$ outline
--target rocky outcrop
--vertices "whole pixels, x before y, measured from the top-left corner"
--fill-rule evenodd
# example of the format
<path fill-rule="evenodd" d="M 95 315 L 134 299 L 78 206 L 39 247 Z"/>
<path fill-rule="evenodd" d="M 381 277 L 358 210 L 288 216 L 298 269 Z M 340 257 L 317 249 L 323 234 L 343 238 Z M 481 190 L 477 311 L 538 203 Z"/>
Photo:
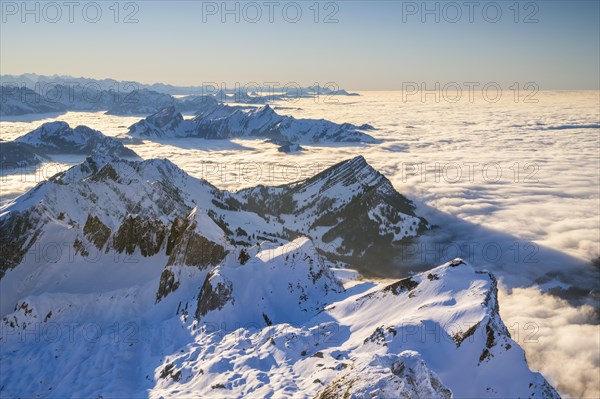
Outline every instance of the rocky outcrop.
<path fill-rule="evenodd" d="M 136 249 L 140 250 L 142 256 L 147 257 L 155 255 L 162 249 L 168 230 L 168 226 L 159 221 L 153 219 L 136 216 L 129 216 L 123 222 L 115 234 L 113 241 L 113 246 L 117 252 L 122 253 L 133 254 Z"/>
<path fill-rule="evenodd" d="M 235 301 L 233 295 L 232 296 L 233 288 L 232 283 L 216 272 L 211 272 L 206 278 L 199 293 L 198 298 L 197 309 L 195 314 L 195 318 L 199 320 L 209 312 L 222 309 L 227 303 L 234 303 Z"/>
<path fill-rule="evenodd" d="M 167 268 L 162 272 L 160 277 L 159 286 L 156 297 L 156 303 L 160 302 L 163 298 L 167 297 L 172 292 L 176 291 L 180 284 L 172 270 Z"/>
<path fill-rule="evenodd" d="M 197 232 L 197 221 L 189 217 L 184 219 L 177 219 L 173 222 L 167 244 L 167 248 L 166 252 L 169 257 L 167 265 L 179 265 L 194 266 L 203 269 L 209 266 L 217 266 L 225 257 L 227 252 L 223 246 L 211 241 Z"/>
<path fill-rule="evenodd" d="M 0 241 L 2 244 L 0 247 L 0 279 L 10 269 L 15 267 L 21 263 L 24 257 L 29 250 L 36 242 L 38 238 L 42 233 L 42 229 L 39 225 L 40 216 L 38 210 L 34 209 L 31 209 L 20 212 L 15 212 L 0 218 Z"/>
<path fill-rule="evenodd" d="M 111 234 L 110 228 L 103 224 L 97 216 L 89 215 L 84 226 L 83 231 L 84 236 L 88 239 L 88 241 L 95 245 L 97 249 L 101 250 L 107 242 Z"/>

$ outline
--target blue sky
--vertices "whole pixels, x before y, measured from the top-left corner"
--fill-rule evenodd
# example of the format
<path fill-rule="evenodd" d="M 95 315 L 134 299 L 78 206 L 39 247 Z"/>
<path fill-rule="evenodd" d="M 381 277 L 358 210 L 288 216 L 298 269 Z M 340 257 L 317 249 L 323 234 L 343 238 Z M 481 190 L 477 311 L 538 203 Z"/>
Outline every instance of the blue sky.
<path fill-rule="evenodd" d="M 59 0 L 60 18 L 53 7 L 43 8 L 45 3 L 27 2 L 31 13 L 25 13 L 21 2 L 2 1 L 2 22 L 0 30 L 0 68 L 3 75 L 33 72 L 41 74 L 57 74 L 190 85 L 212 82 L 240 83 L 293 82 L 304 84 L 333 82 L 352 90 L 401 90 L 403 82 L 424 82 L 430 86 L 452 82 L 497 82 L 505 86 L 514 83 L 536 82 L 542 89 L 600 89 L 600 1 L 520 1 L 484 1 L 464 2 L 343 1 L 331 2 L 299 1 L 249 2 L 227 2 L 226 7 L 235 12 L 225 15 L 224 2 L 178 1 L 138 1 L 133 5 L 120 2 L 116 24 L 114 1 L 98 2 L 103 13 L 94 24 L 96 6 L 84 1 L 72 10 L 74 23 L 69 21 L 69 9 Z M 125 16 L 133 12 L 136 23 L 124 23 Z M 434 13 L 422 15 L 424 4 Z M 320 11 L 315 23 L 315 8 Z"/>

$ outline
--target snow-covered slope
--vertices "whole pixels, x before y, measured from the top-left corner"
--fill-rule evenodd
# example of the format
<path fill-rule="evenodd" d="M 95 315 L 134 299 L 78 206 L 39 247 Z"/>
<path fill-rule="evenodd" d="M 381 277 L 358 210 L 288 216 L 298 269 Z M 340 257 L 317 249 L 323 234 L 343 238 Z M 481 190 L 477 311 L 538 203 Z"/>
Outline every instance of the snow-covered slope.
<path fill-rule="evenodd" d="M 227 259 L 210 271 L 195 267 L 172 266 L 178 284 L 161 301 L 155 299 L 158 275 L 117 289 L 103 290 L 96 284 L 82 284 L 77 293 L 55 289 L 21 297 L 3 318 L 1 391 L 3 396 L 52 397 L 212 397 L 243 398 L 247 397 L 350 398 L 378 397 L 387 398 L 558 398 L 556 391 L 539 374 L 530 372 L 522 349 L 511 338 L 498 313 L 497 289 L 494 277 L 457 260 L 413 277 L 386 284 L 362 283 L 344 291 L 335 277 L 324 267 L 309 240 L 301 238 L 281 247 L 252 250 L 245 262 Z"/>
<path fill-rule="evenodd" d="M 195 137 L 211 139 L 246 138 L 267 138 L 296 143 L 349 142 L 358 142 L 373 143 L 378 141 L 362 131 L 374 129 L 370 125 L 357 126 L 350 124 L 338 124 L 325 120 L 299 119 L 289 116 L 283 116 L 278 114 L 268 105 L 258 108 L 247 109 L 243 107 L 220 104 L 209 107 L 204 107 L 193 120 L 184 120 L 174 107 L 168 107 L 131 126 L 128 135 L 140 138 L 187 137 Z"/>
<path fill-rule="evenodd" d="M 222 265 L 212 270 L 204 282 L 199 295 L 196 316 L 201 325 L 217 325 L 238 324 L 244 326 L 260 321 L 260 326 L 284 323 L 300 323 L 309 319 L 323 309 L 330 294 L 342 292 L 343 288 L 330 270 L 324 266 L 316 250 L 309 239 L 303 237 L 280 247 L 263 249 L 252 248 L 257 252 L 255 256 L 245 260 L 244 264 Z"/>

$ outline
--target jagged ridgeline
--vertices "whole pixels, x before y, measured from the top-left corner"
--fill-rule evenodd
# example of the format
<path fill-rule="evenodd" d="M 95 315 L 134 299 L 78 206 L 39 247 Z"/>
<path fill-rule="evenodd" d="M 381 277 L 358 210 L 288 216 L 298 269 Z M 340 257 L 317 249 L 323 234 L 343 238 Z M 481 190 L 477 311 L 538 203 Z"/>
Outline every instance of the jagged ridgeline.
<path fill-rule="evenodd" d="M 284 146 L 293 143 L 310 143 L 315 144 L 331 142 L 364 143 L 378 143 L 379 141 L 365 132 L 375 130 L 373 126 L 366 124 L 359 126 L 348 123 L 339 124 L 323 119 L 297 119 L 291 116 L 280 115 L 268 105 L 257 107 L 235 106 L 206 102 L 198 109 L 195 117 L 191 119 L 185 119 L 174 106 L 166 107 L 129 127 L 128 137 L 152 139 L 191 137 L 210 139 L 255 138 L 269 139 L 275 143 Z"/>
<path fill-rule="evenodd" d="M 412 202 L 394 190 L 390 182 L 360 157 L 339 163 L 309 179 L 288 185 L 275 187 L 260 186 L 235 193 L 220 190 L 205 181 L 193 178 L 167 160 L 134 161 L 95 156 L 37 186 L 4 208 L 0 217 L 0 237 L 3 243 L 0 267 L 1 275 L 27 261 L 27 253 L 60 236 L 72 243 L 75 255 L 87 256 L 91 253 L 115 253 L 145 257 L 164 256 L 169 264 L 204 266 L 217 264 L 225 254 L 263 242 L 280 244 L 302 235 L 311 238 L 322 255 L 353 264 L 367 275 L 382 273 L 375 265 L 392 261 L 398 250 L 397 246 L 418 236 L 428 228 L 427 222 L 416 215 Z"/>

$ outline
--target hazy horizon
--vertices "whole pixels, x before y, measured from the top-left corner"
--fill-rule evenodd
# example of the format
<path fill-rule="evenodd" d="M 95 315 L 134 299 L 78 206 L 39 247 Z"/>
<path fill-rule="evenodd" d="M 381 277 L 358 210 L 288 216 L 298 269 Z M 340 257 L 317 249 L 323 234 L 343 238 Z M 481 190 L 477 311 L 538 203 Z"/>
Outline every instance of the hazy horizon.
<path fill-rule="evenodd" d="M 7 76 L 17 77 L 29 75 L 36 75 L 40 77 L 55 78 L 91 79 L 101 81 L 108 80 L 112 80 L 120 82 L 134 82 L 146 85 L 157 85 L 161 84 L 168 85 L 175 87 L 184 87 L 197 88 L 214 83 L 216 83 L 227 90 L 235 90 L 243 85 L 249 85 L 257 82 L 224 82 L 218 81 L 214 82 L 204 81 L 193 84 L 180 85 L 167 81 L 150 80 L 146 81 L 131 79 L 117 79 L 113 77 L 91 76 L 84 75 L 78 76 L 57 73 L 51 74 L 44 74 L 33 72 L 23 72 L 19 73 L 4 74 L 0 75 L 0 79 L 4 79 Z M 405 84 L 417 83 L 418 85 L 425 84 L 425 91 L 430 92 L 443 90 L 445 84 L 448 86 L 448 92 L 453 92 L 453 88 L 452 84 L 457 83 L 463 92 L 467 92 L 468 88 L 465 84 L 471 82 L 412 82 L 406 81 Z M 355 89 L 338 85 L 339 89 L 344 89 L 350 92 L 398 92 L 405 91 L 402 87 L 387 89 Z M 600 91 L 600 88 L 562 88 L 558 89 L 538 87 L 539 91 L 553 91 L 560 92 L 583 91 Z M 300 82 L 291 81 L 287 82 L 276 82 L 282 84 L 274 87 L 279 89 L 287 84 L 297 83 L 302 88 L 311 86 L 317 83 L 323 86 L 328 83 L 338 83 L 333 81 L 325 82 Z M 498 83 L 502 90 L 510 90 L 509 83 L 502 84 Z M 481 90 L 481 84 L 475 88 Z M 498 82 L 484 82 L 484 84 L 491 83 L 496 83 Z M 12 83 L 4 81 L 3 84 Z M 440 85 L 436 88 L 436 83 Z M 421 92 L 419 86 L 419 93 Z"/>
<path fill-rule="evenodd" d="M 470 8 L 459 2 L 322 2 L 318 3 L 274 2 L 271 8 L 260 2 L 138 2 L 103 3 L 97 7 L 83 2 L 72 9 L 60 4 L 56 7 L 33 2 L 4 2 L 1 7 L 0 68 L 2 74 L 18 74 L 33 70 L 42 75 L 62 74 L 100 79 L 107 77 L 122 81 L 163 82 L 179 86 L 191 86 L 209 82 L 247 83 L 334 82 L 345 89 L 360 91 L 399 90 L 404 82 L 424 82 L 429 86 L 454 82 L 497 82 L 501 84 L 535 82 L 541 90 L 600 90 L 599 3 L 594 1 L 472 2 Z"/>

